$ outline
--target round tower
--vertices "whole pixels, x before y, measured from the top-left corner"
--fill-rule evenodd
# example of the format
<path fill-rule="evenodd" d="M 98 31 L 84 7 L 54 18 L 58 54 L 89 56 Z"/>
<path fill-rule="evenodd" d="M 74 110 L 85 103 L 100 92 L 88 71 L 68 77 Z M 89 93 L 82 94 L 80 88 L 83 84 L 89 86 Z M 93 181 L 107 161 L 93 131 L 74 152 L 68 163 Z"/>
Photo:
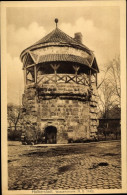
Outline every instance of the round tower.
<path fill-rule="evenodd" d="M 82 37 L 81 33 L 75 33 L 75 37 L 73 38 L 61 31 L 58 27 L 58 19 L 55 19 L 56 26 L 53 31 L 31 46 L 23 51 L 20 56 L 23 64 L 25 89 L 22 100 L 24 121 L 23 123 L 22 142 L 27 144 L 42 143 L 65 143 L 95 139 L 97 131 L 97 99 L 96 94 L 97 78 L 97 74 L 99 71 L 95 56 L 91 50 L 82 43 Z"/>

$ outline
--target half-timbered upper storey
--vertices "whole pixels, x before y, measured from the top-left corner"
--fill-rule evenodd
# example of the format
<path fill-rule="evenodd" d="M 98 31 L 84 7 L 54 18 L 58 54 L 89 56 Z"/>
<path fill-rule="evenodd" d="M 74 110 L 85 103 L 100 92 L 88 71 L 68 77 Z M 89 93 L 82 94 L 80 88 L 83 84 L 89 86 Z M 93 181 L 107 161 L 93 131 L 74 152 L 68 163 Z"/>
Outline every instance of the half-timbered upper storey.
<path fill-rule="evenodd" d="M 31 46 L 22 51 L 21 55 L 20 56 L 23 63 L 23 68 L 26 76 L 26 80 L 33 81 L 31 82 L 36 82 L 39 75 L 52 74 L 56 73 L 59 74 L 76 74 L 80 75 L 85 74 L 86 76 L 89 75 L 96 75 L 99 71 L 99 69 L 93 51 L 92 51 L 82 43 L 82 37 L 81 33 L 75 33 L 75 37 L 73 38 L 68 35 L 59 29 L 56 24 L 56 28 L 54 30 Z"/>

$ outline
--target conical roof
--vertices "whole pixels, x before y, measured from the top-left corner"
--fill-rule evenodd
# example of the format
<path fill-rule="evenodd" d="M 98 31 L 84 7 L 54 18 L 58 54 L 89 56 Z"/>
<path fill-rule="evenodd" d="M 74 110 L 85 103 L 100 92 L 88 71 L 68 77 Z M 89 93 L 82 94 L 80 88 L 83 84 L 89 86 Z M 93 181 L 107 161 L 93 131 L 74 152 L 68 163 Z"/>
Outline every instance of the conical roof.
<path fill-rule="evenodd" d="M 38 41 L 34 43 L 34 44 L 22 51 L 21 55 L 20 56 L 22 62 L 24 54 L 29 54 L 32 58 L 36 64 L 39 63 L 53 61 L 51 62 L 58 61 L 65 61 L 74 62 L 78 63 L 83 64 L 91 68 L 92 68 L 93 65 L 95 70 L 99 71 L 93 51 L 92 51 L 87 47 L 76 39 L 71 37 L 58 28 L 56 24 L 56 28 L 51 32 Z M 36 52 L 34 53 L 35 50 L 45 47 L 49 47 L 52 46 L 66 46 L 76 48 L 84 51 L 88 53 L 88 57 L 87 58 L 71 54 L 61 54 L 63 53 L 58 54 L 54 53 L 48 54 L 45 55 L 43 52 L 38 54 Z"/>
<path fill-rule="evenodd" d="M 79 46 L 85 48 L 89 51 L 90 51 L 90 49 L 84 45 L 80 43 L 73 38 L 68 35 L 62 31 L 57 27 L 56 29 L 55 29 L 47 35 L 34 44 L 35 45 L 46 43 L 56 42 L 63 43 L 67 43 L 74 46 L 75 44 L 75 46 Z"/>
<path fill-rule="evenodd" d="M 54 30 L 44 37 L 29 47 L 22 52 L 21 54 L 22 56 L 22 53 L 29 49 L 34 49 L 34 47 L 48 43 L 53 43 L 64 44 L 68 44 L 70 46 L 74 47 L 78 48 L 77 47 L 81 49 L 86 51 L 91 54 L 92 52 L 89 48 L 84 45 L 85 44 L 80 43 L 73 38 L 68 35 L 62 31 L 61 31 L 57 26 Z"/>

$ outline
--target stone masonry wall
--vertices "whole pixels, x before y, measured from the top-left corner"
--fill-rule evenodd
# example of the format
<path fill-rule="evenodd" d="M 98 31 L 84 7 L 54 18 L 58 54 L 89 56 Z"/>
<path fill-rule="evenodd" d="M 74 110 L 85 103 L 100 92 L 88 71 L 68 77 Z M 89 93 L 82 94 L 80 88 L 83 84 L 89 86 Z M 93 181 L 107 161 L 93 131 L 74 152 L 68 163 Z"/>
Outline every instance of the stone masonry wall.
<path fill-rule="evenodd" d="M 38 87 L 34 85 L 30 85 L 26 86 L 23 97 L 24 117 L 25 120 L 24 125 L 24 130 L 22 136 L 22 140 L 27 139 L 27 140 L 31 139 L 34 143 L 38 140 L 44 139 L 45 128 L 49 126 L 55 126 L 57 129 L 57 143 L 68 143 L 68 140 L 72 140 L 75 141 L 81 139 L 85 140 L 92 139 L 96 138 L 97 126 L 97 112 L 96 87 L 94 86 L 93 94 L 90 101 L 89 92 L 89 87 L 72 83 L 51 83 L 49 84 L 42 84 Z"/>
<path fill-rule="evenodd" d="M 98 120 L 97 104 L 98 100 L 97 93 L 97 91 L 95 83 L 93 83 L 92 86 L 93 91 L 90 102 L 90 136 L 92 140 L 95 136 L 96 137 L 97 132 Z"/>
<path fill-rule="evenodd" d="M 40 117 L 39 126 L 41 127 L 41 131 L 45 132 L 44 131 L 46 126 L 51 125 L 56 127 L 57 129 L 57 143 L 65 143 L 66 140 L 66 143 L 68 139 L 72 139 L 74 140 L 83 138 L 85 139 L 89 139 L 89 103 L 84 102 L 80 102 L 77 100 L 62 100 L 59 98 L 55 98 L 57 99 L 45 100 L 40 100 L 39 107 L 40 112 L 39 113 Z"/>

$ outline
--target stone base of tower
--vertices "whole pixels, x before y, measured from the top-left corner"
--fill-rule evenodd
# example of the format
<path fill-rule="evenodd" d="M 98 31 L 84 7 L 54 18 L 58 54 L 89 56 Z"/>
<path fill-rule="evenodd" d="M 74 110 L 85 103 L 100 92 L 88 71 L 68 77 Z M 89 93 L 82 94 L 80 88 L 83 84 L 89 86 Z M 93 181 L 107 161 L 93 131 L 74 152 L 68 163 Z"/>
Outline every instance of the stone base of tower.
<path fill-rule="evenodd" d="M 74 94 L 74 90 L 78 88 L 68 84 L 68 87 L 66 83 L 66 90 L 68 90 L 68 93 L 64 90 L 62 85 L 59 85 L 64 92 L 64 93 L 57 93 L 57 89 L 60 92 L 60 88 L 57 86 L 45 86 L 46 88 L 42 87 L 40 91 L 38 92 L 35 86 L 31 86 L 27 87 L 23 96 L 23 105 L 24 123 L 22 129 L 23 129 L 22 136 L 22 142 L 25 144 L 34 144 L 38 143 L 57 144 L 63 144 L 73 142 L 84 142 L 87 140 L 95 140 L 96 138 L 98 121 L 97 120 L 97 104 L 95 100 L 97 96 L 93 95 L 91 99 L 89 98 L 87 93 L 85 93 L 81 88 L 81 92 L 78 92 L 78 95 Z M 52 93 L 52 89 L 54 89 L 55 93 Z M 47 93 L 43 90 L 47 89 Z M 73 93 L 71 92 L 73 87 Z"/>

